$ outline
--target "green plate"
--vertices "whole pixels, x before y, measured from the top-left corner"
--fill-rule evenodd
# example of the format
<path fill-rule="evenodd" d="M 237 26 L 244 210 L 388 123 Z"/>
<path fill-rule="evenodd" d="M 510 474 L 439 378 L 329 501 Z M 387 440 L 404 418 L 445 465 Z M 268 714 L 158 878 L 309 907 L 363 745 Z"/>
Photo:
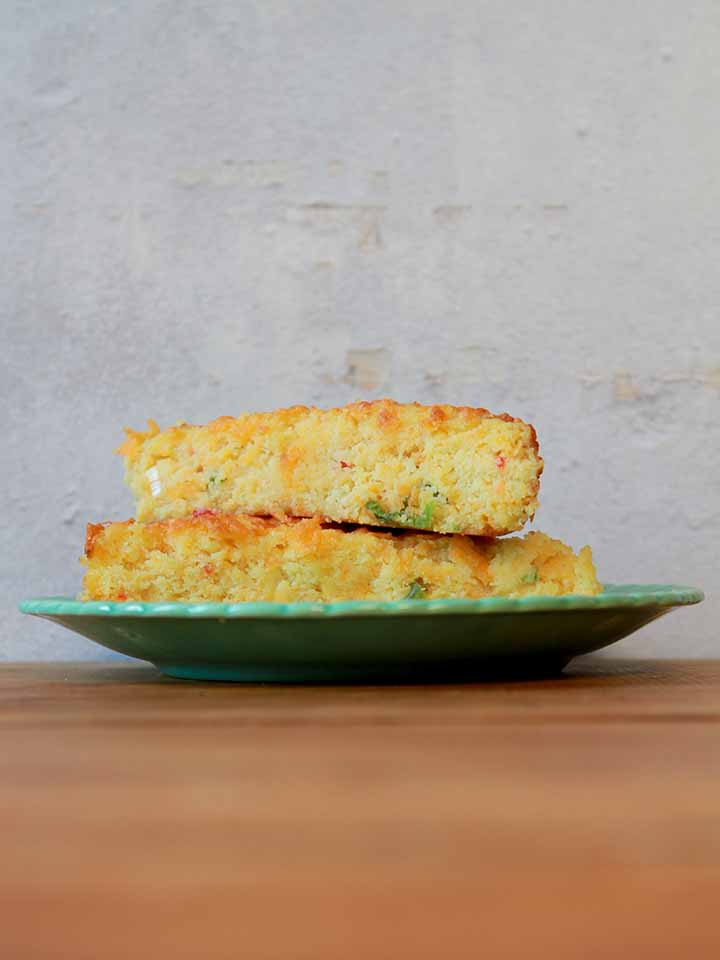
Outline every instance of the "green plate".
<path fill-rule="evenodd" d="M 119 653 L 150 661 L 169 676 L 202 680 L 266 682 L 393 682 L 478 680 L 500 676 L 540 676 L 560 672 L 573 657 L 595 651 L 626 636 L 675 607 L 701 602 L 704 593 L 696 588 L 666 585 L 608 585 L 599 596 L 582 596 L 384 601 L 358 601 L 329 604 L 311 603 L 201 603 L 85 602 L 59 597 L 25 600 L 20 608 L 23 612 L 50 619 Z"/>

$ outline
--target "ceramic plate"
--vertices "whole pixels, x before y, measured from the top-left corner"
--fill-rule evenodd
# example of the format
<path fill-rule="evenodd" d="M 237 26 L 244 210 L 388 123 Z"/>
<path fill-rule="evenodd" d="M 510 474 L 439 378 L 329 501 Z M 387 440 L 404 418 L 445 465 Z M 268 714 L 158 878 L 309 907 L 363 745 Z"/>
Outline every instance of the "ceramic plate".
<path fill-rule="evenodd" d="M 30 599 L 21 604 L 21 611 L 53 620 L 115 651 L 154 663 L 165 674 L 186 679 L 280 682 L 391 682 L 476 680 L 496 676 L 539 676 L 560 672 L 573 657 L 595 651 L 625 637 L 677 606 L 699 603 L 704 597 L 701 590 L 682 586 L 624 585 L 606 587 L 600 596 L 583 596 L 424 600 L 384 602 L 300 603 L 201 603 L 83 602 L 61 597 Z"/>

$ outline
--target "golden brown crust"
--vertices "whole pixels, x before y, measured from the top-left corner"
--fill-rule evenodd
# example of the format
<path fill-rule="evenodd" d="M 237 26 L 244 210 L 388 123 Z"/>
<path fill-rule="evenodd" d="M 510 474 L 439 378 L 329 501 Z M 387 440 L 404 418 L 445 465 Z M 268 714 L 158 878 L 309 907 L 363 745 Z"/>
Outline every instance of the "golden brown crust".
<path fill-rule="evenodd" d="M 348 534 L 360 529 L 371 538 L 392 539 L 419 536 L 415 530 L 399 531 L 386 528 L 369 528 L 351 524 L 339 524 L 329 519 L 296 517 L 284 515 L 270 516 L 257 516 L 242 514 L 226 514 L 208 510 L 199 510 L 190 516 L 145 522 L 139 525 L 147 535 L 157 534 L 167 538 L 185 532 L 210 532 L 221 539 L 232 539 L 249 534 L 258 535 L 282 528 L 297 529 L 305 539 L 321 530 L 337 530 Z M 96 523 L 88 523 L 84 551 L 86 558 L 91 558 L 106 532 L 112 529 L 116 532 L 121 528 L 129 528 L 138 522 L 131 518 L 124 521 L 111 521 Z M 447 535 L 429 532 L 422 534 L 424 538 L 437 539 Z M 489 542 L 491 538 L 473 538 Z"/>
<path fill-rule="evenodd" d="M 88 523 L 86 529 L 86 534 L 84 552 L 87 557 L 92 556 L 96 544 L 102 535 L 107 524 L 101 523 Z M 132 519 L 124 522 L 128 524 L 133 522 Z"/>
<path fill-rule="evenodd" d="M 526 423 L 526 422 L 505 412 L 496 414 L 483 407 L 457 406 L 446 404 L 425 405 L 415 401 L 401 403 L 390 398 L 383 398 L 370 401 L 362 400 L 352 402 L 344 406 L 326 408 L 304 405 L 295 405 L 285 408 L 281 411 L 263 411 L 251 414 L 252 416 L 263 417 L 275 412 L 281 412 L 290 418 L 315 411 L 325 413 L 356 412 L 365 416 L 376 414 L 379 425 L 386 425 L 396 420 L 396 412 L 399 408 L 408 407 L 428 411 L 427 422 L 429 426 L 437 426 L 447 419 L 449 413 L 464 415 L 470 419 L 481 418 L 494 419 L 509 423 Z M 127 457 L 132 451 L 132 439 L 153 436 L 161 432 L 157 422 L 148 418 L 148 431 L 137 431 L 129 427 L 123 428 L 127 436 L 126 441 L 117 448 L 115 452 Z M 221 415 L 204 425 L 205 429 L 222 430 L 233 425 L 237 418 L 230 415 Z M 531 431 L 531 442 L 537 454 L 539 451 L 536 432 L 532 424 L 527 424 Z M 179 421 L 174 425 L 179 428 L 197 428 L 203 425 Z"/>

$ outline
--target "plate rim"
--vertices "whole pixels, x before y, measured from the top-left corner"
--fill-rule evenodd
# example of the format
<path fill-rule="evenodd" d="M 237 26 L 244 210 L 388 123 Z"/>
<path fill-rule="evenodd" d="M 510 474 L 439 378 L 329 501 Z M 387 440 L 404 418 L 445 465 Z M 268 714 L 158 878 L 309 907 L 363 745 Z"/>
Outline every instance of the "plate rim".
<path fill-rule="evenodd" d="M 565 594 L 558 596 L 490 597 L 473 599 L 443 598 L 424 600 L 369 601 L 360 600 L 325 603 L 306 601 L 287 603 L 249 601 L 236 603 L 206 602 L 82 601 L 67 596 L 47 596 L 24 599 L 18 606 L 22 613 L 44 617 L 80 617 L 84 616 L 183 619 L 296 619 L 425 615 L 493 614 L 618 609 L 649 606 L 660 607 L 676 607 L 701 603 L 705 596 L 700 588 L 674 584 L 605 584 L 602 593 L 594 595 Z"/>

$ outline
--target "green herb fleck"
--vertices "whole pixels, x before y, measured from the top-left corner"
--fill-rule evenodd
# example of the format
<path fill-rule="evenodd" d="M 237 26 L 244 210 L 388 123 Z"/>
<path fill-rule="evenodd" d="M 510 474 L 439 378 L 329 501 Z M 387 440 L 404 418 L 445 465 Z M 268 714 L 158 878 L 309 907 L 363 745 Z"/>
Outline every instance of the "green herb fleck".
<path fill-rule="evenodd" d="M 435 503 L 432 499 L 426 502 L 420 514 L 415 514 L 408 511 L 409 498 L 405 498 L 402 509 L 395 511 L 387 511 L 378 501 L 370 500 L 365 504 L 365 508 L 373 514 L 378 520 L 389 525 L 394 525 L 418 529 L 430 529 L 432 525 L 432 520 L 435 507 Z"/>
<path fill-rule="evenodd" d="M 419 579 L 412 582 L 408 592 L 402 599 L 410 600 L 417 599 L 423 599 L 426 595 L 426 589 L 422 580 Z"/>
<path fill-rule="evenodd" d="M 435 504 L 433 500 L 429 500 L 425 505 L 420 515 L 416 515 L 410 518 L 414 521 L 409 525 L 422 529 L 428 529 L 431 527 L 433 514 L 435 508 Z"/>
<path fill-rule="evenodd" d="M 393 512 L 386 511 L 378 501 L 371 500 L 366 502 L 365 508 L 372 513 L 375 517 L 383 522 L 390 524 L 399 522 L 402 512 L 403 511 Z"/>
<path fill-rule="evenodd" d="M 206 484 L 206 488 L 209 493 L 217 492 L 218 487 L 225 483 L 226 478 L 218 474 L 211 474 L 208 479 Z"/>
<path fill-rule="evenodd" d="M 533 584 L 537 582 L 538 577 L 538 573 L 537 568 L 531 567 L 529 571 L 521 578 L 521 582 L 528 584 Z"/>

